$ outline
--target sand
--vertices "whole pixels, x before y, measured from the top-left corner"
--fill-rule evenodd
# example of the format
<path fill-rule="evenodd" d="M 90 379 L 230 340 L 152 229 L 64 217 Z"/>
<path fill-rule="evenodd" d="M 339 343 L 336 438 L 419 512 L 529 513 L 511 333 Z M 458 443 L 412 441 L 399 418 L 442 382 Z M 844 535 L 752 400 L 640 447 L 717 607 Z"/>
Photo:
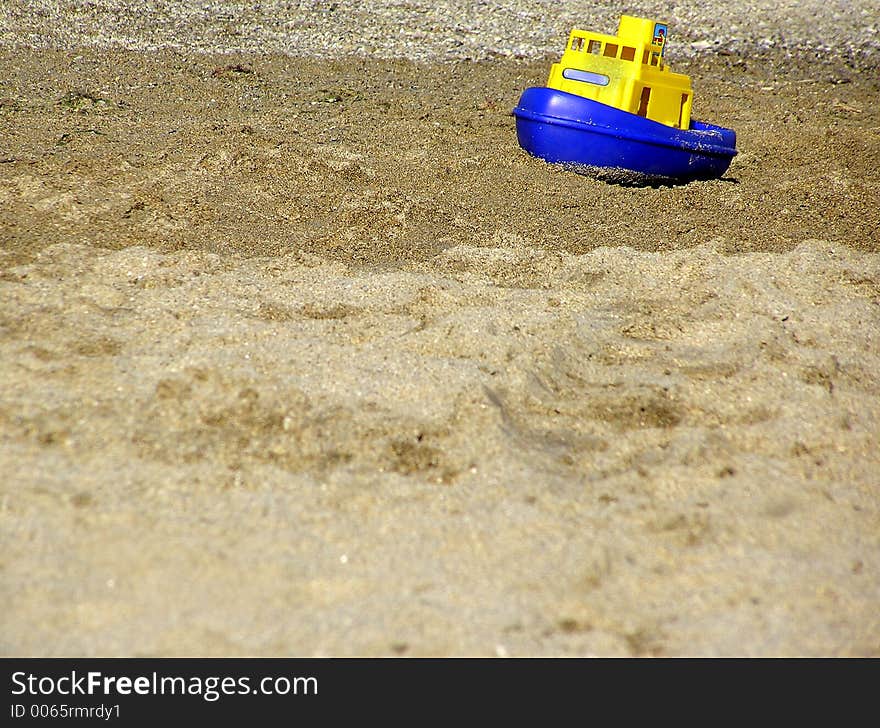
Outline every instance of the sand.
<path fill-rule="evenodd" d="M 880 655 L 880 122 L 878 62 L 869 3 L 823 3 L 811 19 L 808 3 L 748 14 L 733 43 L 723 16 L 681 5 L 676 18 L 691 27 L 670 63 L 695 79 L 695 116 L 737 129 L 740 153 L 723 179 L 672 187 L 617 186 L 548 166 L 519 150 L 510 111 L 524 87 L 543 84 L 560 28 L 535 27 L 555 6 L 537 2 L 473 4 L 467 12 L 472 33 L 450 27 L 452 3 L 375 3 L 359 18 L 373 47 L 333 46 L 329 3 L 292 3 L 283 23 L 224 37 L 213 12 L 170 23 L 167 4 L 129 2 L 125 13 L 101 20 L 102 3 L 43 2 L 43 14 L 6 6 L 0 42 L 0 636 L 3 655 Z M 508 54 L 476 32 L 496 24 L 529 40 Z M 296 26 L 320 48 L 284 45 Z M 402 14 L 412 21 L 396 43 L 385 32 Z M 229 13 L 270 13 L 228 2 Z M 617 15 L 612 4 L 589 17 Z"/>

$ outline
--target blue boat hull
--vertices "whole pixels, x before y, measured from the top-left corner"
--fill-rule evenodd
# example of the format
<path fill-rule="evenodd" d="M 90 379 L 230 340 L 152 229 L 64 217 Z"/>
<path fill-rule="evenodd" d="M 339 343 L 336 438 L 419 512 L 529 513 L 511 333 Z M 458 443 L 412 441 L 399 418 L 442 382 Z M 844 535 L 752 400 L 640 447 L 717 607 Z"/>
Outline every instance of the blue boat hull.
<path fill-rule="evenodd" d="M 526 151 L 551 163 L 559 163 L 580 171 L 622 181 L 645 182 L 682 182 L 720 177 L 727 170 L 736 151 L 736 135 L 733 130 L 696 121 L 686 130 L 677 129 L 595 101 L 551 88 L 527 88 L 514 111 L 519 143 Z"/>

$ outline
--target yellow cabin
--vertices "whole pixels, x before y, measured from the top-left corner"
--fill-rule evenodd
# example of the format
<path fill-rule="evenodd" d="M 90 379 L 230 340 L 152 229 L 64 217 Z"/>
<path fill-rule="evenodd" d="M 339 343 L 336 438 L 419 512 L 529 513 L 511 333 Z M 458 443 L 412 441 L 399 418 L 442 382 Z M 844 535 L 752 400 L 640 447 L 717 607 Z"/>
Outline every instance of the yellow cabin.
<path fill-rule="evenodd" d="M 690 79 L 687 75 L 672 73 L 663 60 L 667 36 L 667 25 L 653 20 L 623 15 L 620 21 L 617 35 L 613 36 L 575 29 L 571 32 L 566 49 L 560 61 L 552 66 L 547 86 L 584 97 L 676 128 L 689 129 L 693 92 Z"/>

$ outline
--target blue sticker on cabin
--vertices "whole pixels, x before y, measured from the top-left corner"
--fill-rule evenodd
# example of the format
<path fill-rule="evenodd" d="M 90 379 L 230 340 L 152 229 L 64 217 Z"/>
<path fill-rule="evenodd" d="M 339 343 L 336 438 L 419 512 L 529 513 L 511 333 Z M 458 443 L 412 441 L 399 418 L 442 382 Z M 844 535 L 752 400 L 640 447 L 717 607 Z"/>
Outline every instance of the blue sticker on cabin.
<path fill-rule="evenodd" d="M 661 46 L 661 48 L 665 49 L 665 44 L 668 32 L 668 26 L 665 24 L 656 23 L 654 27 L 653 38 L 653 44 Z"/>

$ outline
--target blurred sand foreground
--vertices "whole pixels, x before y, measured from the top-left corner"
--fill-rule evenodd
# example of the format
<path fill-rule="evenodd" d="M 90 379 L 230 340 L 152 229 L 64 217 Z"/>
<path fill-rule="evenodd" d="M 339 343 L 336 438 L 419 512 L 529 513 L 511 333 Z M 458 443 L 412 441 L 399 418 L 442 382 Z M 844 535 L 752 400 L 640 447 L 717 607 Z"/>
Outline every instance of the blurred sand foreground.
<path fill-rule="evenodd" d="M 283 655 L 880 654 L 880 83 L 870 47 L 856 61 L 770 47 L 745 60 L 696 45 L 671 64 L 695 78 L 695 116 L 736 128 L 741 151 L 725 179 L 679 187 L 638 188 L 609 185 L 550 167 L 520 152 L 509 112 L 524 87 L 543 83 L 550 59 L 534 56 L 421 64 L 381 55 L 330 60 L 249 51 L 217 56 L 177 47 L 148 53 L 135 42 L 74 47 L 12 23 L 0 37 L 0 627 L 0 653 L 8 655 Z M 28 21 L 64 27 L 52 13 Z"/>

